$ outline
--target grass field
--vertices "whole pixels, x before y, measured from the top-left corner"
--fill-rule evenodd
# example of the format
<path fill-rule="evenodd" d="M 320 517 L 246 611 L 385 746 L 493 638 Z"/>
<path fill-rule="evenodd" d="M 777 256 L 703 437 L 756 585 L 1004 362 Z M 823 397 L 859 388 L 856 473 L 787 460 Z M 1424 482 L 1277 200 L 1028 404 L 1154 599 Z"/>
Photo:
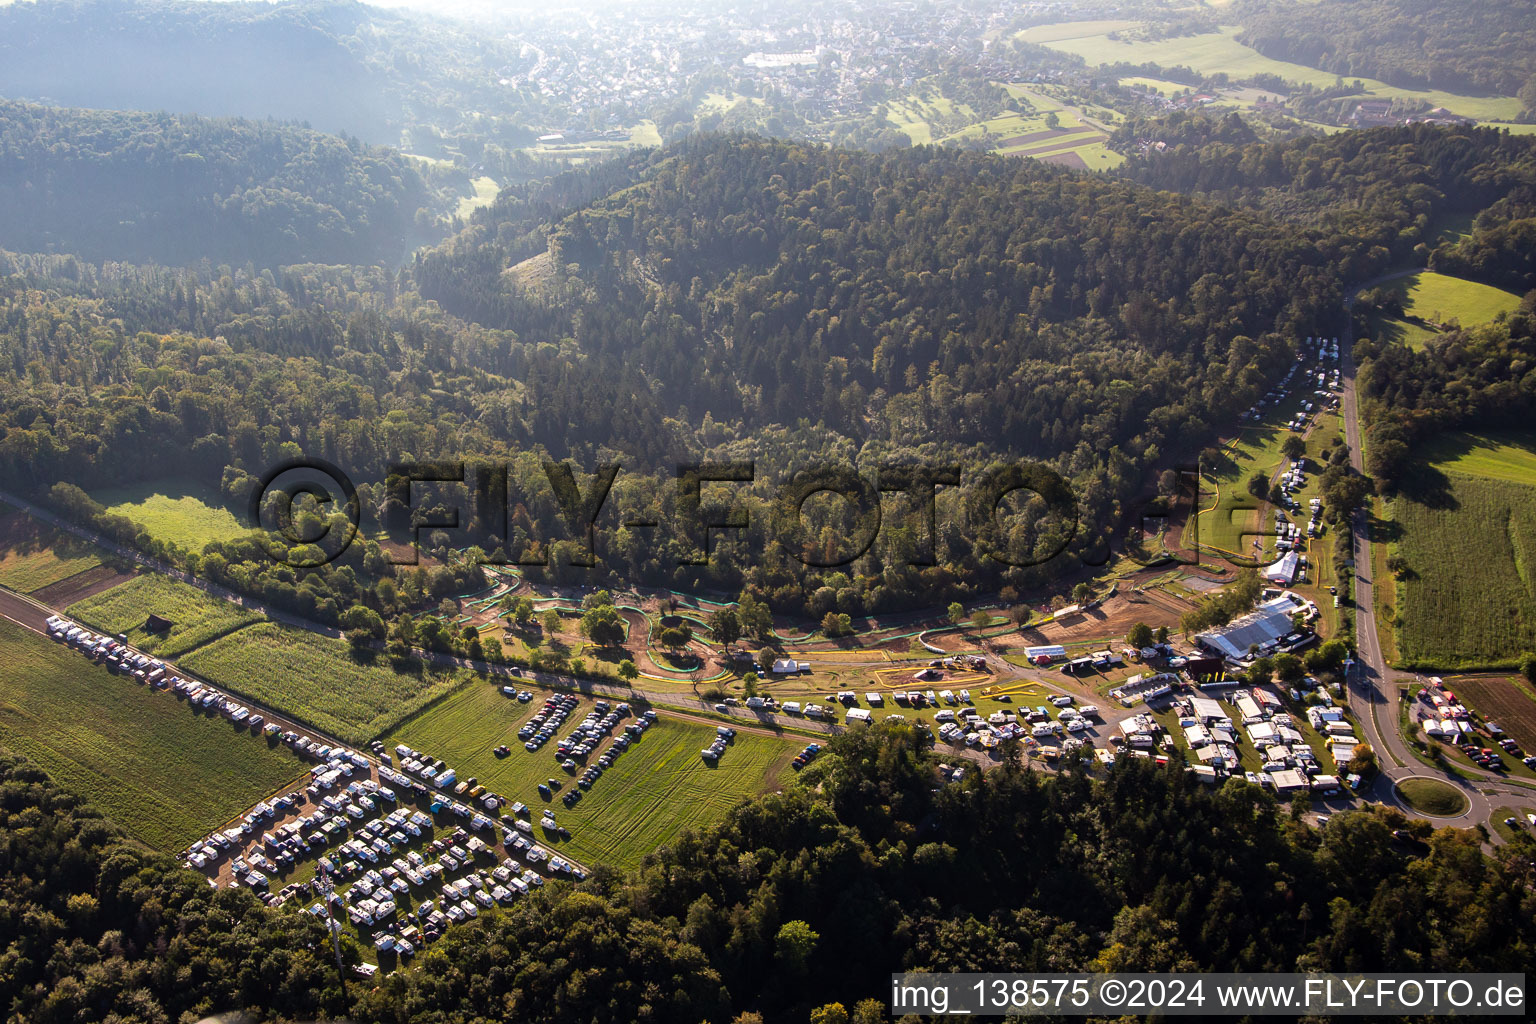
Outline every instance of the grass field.
<path fill-rule="evenodd" d="M 1395 788 L 1399 796 L 1413 808 L 1424 814 L 1440 816 L 1455 816 L 1467 810 L 1468 802 L 1459 790 L 1449 784 L 1439 780 L 1426 778 L 1408 778 L 1397 783 Z"/>
<path fill-rule="evenodd" d="M 648 853 L 677 839 L 683 832 L 716 823 L 740 800 L 776 786 L 799 742 L 742 733 L 714 769 L 698 756 L 714 735 L 714 725 L 673 717 L 662 709 L 660 720 L 597 781 L 582 801 L 568 810 L 557 799 L 549 803 L 560 822 L 572 831 L 572 839 L 557 848 L 582 862 L 635 866 Z M 551 775 L 565 780 L 566 789 L 575 784 L 553 759 L 553 742 L 535 753 L 524 750 L 515 730 L 542 702 L 543 693 L 530 706 L 509 700 L 493 685 L 476 682 L 392 730 L 385 743 L 403 743 L 449 761 L 463 777 L 474 776 L 495 792 L 538 809 L 546 805 L 537 792 L 537 785 Z M 501 742 L 512 746 L 512 755 L 498 760 L 491 750 Z M 590 702 L 584 699 L 562 735 L 590 709 Z"/>
<path fill-rule="evenodd" d="M 93 545 L 61 534 L 39 523 L 30 516 L 0 505 L 0 585 L 22 593 L 31 593 L 102 564 Z"/>
<path fill-rule="evenodd" d="M 1447 326 L 1453 321 L 1465 328 L 1493 320 L 1501 313 L 1514 311 L 1519 305 L 1520 297 L 1511 292 L 1488 285 L 1426 271 L 1391 282 L 1388 286 L 1402 295 L 1405 315 L 1403 319 L 1381 319 L 1387 338 L 1418 348 L 1435 335 L 1437 326 Z M 1455 228 L 1449 225 L 1443 231 L 1452 232 Z"/>
<path fill-rule="evenodd" d="M 1400 534 L 1394 550 L 1406 560 L 1408 571 L 1398 582 L 1398 644 L 1405 664 L 1451 668 L 1510 663 L 1522 653 L 1536 648 L 1536 493 L 1536 434 L 1447 434 L 1431 445 L 1390 506 Z"/>
<path fill-rule="evenodd" d="M 1228 460 L 1213 472 L 1207 470 L 1206 481 L 1217 489 L 1214 503 L 1207 497 L 1199 518 L 1200 540 L 1224 554 L 1237 553 L 1247 557 L 1255 557 L 1254 540 L 1258 539 L 1269 545 L 1272 540 L 1253 536 L 1257 532 L 1271 532 L 1273 521 L 1259 522 L 1258 511 L 1269 507 L 1247 491 L 1247 480 L 1255 472 L 1263 472 L 1272 479 L 1285 461 L 1280 447 L 1292 433 L 1284 425 L 1299 406 L 1299 397 L 1293 396 L 1262 421 L 1242 426 L 1236 436 L 1223 446 Z M 1332 438 L 1339 435 L 1341 421 L 1336 413 L 1322 412 L 1307 441 L 1307 455 L 1312 463 L 1304 489 L 1294 493 L 1304 506 L 1308 498 L 1316 495 L 1320 461 Z"/>
<path fill-rule="evenodd" d="M 1488 431 L 1479 433 L 1460 432 L 1443 435 L 1420 447 L 1421 455 L 1443 471 L 1473 475 L 1494 479 L 1536 485 L 1536 434 L 1525 432 Z"/>
<path fill-rule="evenodd" d="M 471 184 L 474 190 L 473 195 L 460 198 L 455 213 L 459 218 L 467 220 L 475 210 L 488 206 L 494 201 L 499 191 L 499 186 L 495 180 L 485 175 L 472 179 Z"/>
<path fill-rule="evenodd" d="M 273 747 L 222 719 L 194 713 L 168 693 L 155 693 L 91 664 L 76 653 L 0 619 L 0 717 L 0 744 L 39 763 L 61 784 L 82 795 L 148 845 L 167 851 L 179 850 L 303 772 L 306 767 L 284 746 Z"/>
<path fill-rule="evenodd" d="M 1141 76 L 1129 76 L 1119 79 L 1120 84 L 1127 87 L 1138 86 L 1158 93 L 1165 96 L 1171 96 L 1190 88 L 1184 84 L 1172 81 Z"/>
<path fill-rule="evenodd" d="M 1018 33 L 1017 38 L 1022 41 L 1037 44 L 1045 44 L 1107 35 L 1108 33 L 1127 30 L 1136 27 L 1136 21 L 1102 19 L 1033 26 Z"/>
<path fill-rule="evenodd" d="M 1025 41 L 1031 41 L 1083 57 L 1088 64 L 1100 66 L 1123 61 L 1130 64 L 1154 63 L 1165 68 L 1186 66 L 1203 75 L 1225 72 L 1236 80 L 1269 73 L 1287 81 L 1326 87 L 1333 85 L 1338 77 L 1333 73 L 1295 63 L 1272 59 L 1236 41 L 1237 28 L 1231 26 L 1216 32 L 1151 40 L 1111 39 L 1107 37 L 1115 28 L 1096 28 L 1097 22 L 1079 22 L 1033 27 L 1018 36 Z M 1477 119 L 1512 120 L 1520 114 L 1521 102 L 1514 97 L 1475 97 L 1434 90 L 1408 90 L 1371 79 L 1360 79 L 1369 95 L 1382 98 L 1419 100 Z"/>
<path fill-rule="evenodd" d="M 363 661 L 355 659 L 347 644 L 295 628 L 265 622 L 240 629 L 197 649 L 180 660 L 180 664 L 220 687 L 278 709 L 350 743 L 360 743 L 379 735 L 436 697 L 441 696 L 468 678 L 468 673 L 423 669 L 418 673 L 397 671 L 382 654 Z"/>
<path fill-rule="evenodd" d="M 974 123 L 934 141 L 969 139 L 984 135 L 992 142 L 994 151 L 1005 155 L 1033 157 L 1074 167 L 1102 170 L 1118 166 L 1125 158 L 1105 146 L 1108 136 L 1099 126 L 1084 119 L 1084 112 L 1046 91 L 1045 87 L 1012 84 L 1004 86 L 1021 108 L 990 120 Z M 1087 116 L 1099 119 L 1100 123 L 1116 117 L 1115 112 L 1095 107 Z M 1055 128 L 1048 123 L 1048 115 L 1054 115 Z"/>
<path fill-rule="evenodd" d="M 175 658 L 237 629 L 261 621 L 263 617 L 223 600 L 211 596 L 196 588 L 159 575 L 144 575 L 70 606 L 66 613 L 88 626 L 110 634 L 127 633 L 131 644 L 142 650 L 168 658 Z M 142 627 L 150 613 L 172 621 L 173 625 L 168 632 L 151 634 Z"/>
<path fill-rule="evenodd" d="M 127 488 L 104 489 L 92 493 L 91 497 L 106 507 L 109 512 L 125 516 L 146 529 L 152 536 L 181 546 L 192 551 L 200 551 L 210 541 L 235 539 L 247 532 L 247 527 L 223 503 L 217 489 L 186 479 L 169 479 L 149 482 Z"/>

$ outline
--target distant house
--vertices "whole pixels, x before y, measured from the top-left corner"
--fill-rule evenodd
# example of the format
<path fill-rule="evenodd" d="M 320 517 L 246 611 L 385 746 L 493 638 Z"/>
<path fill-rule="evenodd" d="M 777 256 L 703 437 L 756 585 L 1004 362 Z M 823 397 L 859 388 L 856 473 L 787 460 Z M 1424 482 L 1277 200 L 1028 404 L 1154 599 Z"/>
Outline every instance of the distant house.
<path fill-rule="evenodd" d="M 1369 127 L 1393 124 L 1398 120 L 1392 116 L 1392 104 L 1390 100 L 1366 100 L 1360 102 L 1348 118 L 1349 124 L 1354 127 Z"/>

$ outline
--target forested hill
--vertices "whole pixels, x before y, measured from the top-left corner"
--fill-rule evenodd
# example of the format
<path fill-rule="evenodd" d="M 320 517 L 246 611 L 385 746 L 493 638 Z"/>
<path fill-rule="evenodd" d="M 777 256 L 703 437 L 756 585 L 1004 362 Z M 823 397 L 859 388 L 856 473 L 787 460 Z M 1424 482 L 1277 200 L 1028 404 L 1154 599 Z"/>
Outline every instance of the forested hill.
<path fill-rule="evenodd" d="M 1527 244 L 1536 227 L 1536 137 L 1483 128 L 1418 125 L 1357 131 L 1271 143 L 1252 142 L 1232 117 L 1220 122 L 1201 115 L 1181 115 L 1128 123 L 1116 134 L 1115 143 L 1134 152 L 1119 173 L 1141 183 L 1262 211 L 1292 223 L 1350 235 L 1387 252 L 1394 262 L 1423 259 L 1413 251 L 1420 243 L 1435 249 L 1438 230 L 1449 220 L 1476 215 L 1474 235 L 1455 247 L 1441 244 L 1432 257 L 1450 273 L 1465 273 L 1520 292 L 1536 286 L 1536 271 Z M 1139 141 L 1167 140 L 1167 149 L 1135 153 Z"/>
<path fill-rule="evenodd" d="M 1404 87 L 1513 95 L 1530 85 L 1532 91 L 1526 107 L 1536 109 L 1536 0 L 1477 0 L 1473 3 L 1438 0 L 1320 0 L 1303 4 L 1292 0 L 1250 0 L 1234 10 L 1244 29 L 1238 39 L 1269 57 L 1317 67 L 1344 76 L 1370 77 Z"/>
<path fill-rule="evenodd" d="M 63 109 L 0 101 L 0 250 L 69 253 L 89 259 L 184 264 L 202 260 L 263 266 L 309 262 L 366 264 L 399 262 L 409 250 L 417 212 L 433 203 L 430 190 L 412 161 L 391 151 L 289 125 L 171 115 Z"/>
<path fill-rule="evenodd" d="M 512 194 L 451 244 L 419 258 L 414 272 L 421 292 L 454 313 L 531 338 L 573 338 L 584 354 L 644 374 L 663 407 L 749 427 L 817 421 L 878 452 L 927 442 L 1052 458 L 1082 448 L 1085 467 L 1102 458 L 1128 459 L 1130 473 L 1157 460 L 1149 456 L 1231 419 L 1289 358 L 1285 347 L 1335 313 L 1341 293 L 1333 265 L 1353 243 L 1313 237 L 1260 216 L 1041 165 L 932 149 L 872 154 L 748 138 L 704 137 L 631 160 L 614 193 L 570 211 Z"/>

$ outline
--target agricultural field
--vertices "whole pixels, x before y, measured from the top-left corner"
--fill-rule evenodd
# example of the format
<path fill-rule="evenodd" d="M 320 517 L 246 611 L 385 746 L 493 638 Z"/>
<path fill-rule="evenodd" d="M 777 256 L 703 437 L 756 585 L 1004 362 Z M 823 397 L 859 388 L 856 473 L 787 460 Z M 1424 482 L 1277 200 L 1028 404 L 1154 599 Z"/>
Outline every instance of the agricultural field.
<path fill-rule="evenodd" d="M 1528 753 L 1536 752 L 1536 696 L 1529 683 L 1518 677 L 1497 675 L 1491 676 L 1478 675 L 1446 678 L 1446 686 L 1486 721 L 1495 722 Z"/>
<path fill-rule="evenodd" d="M 1509 664 L 1523 652 L 1536 649 L 1536 584 L 1531 575 L 1536 564 L 1536 435 L 1525 432 L 1475 435 L 1462 433 L 1445 435 L 1428 448 L 1389 508 L 1399 536 L 1392 549 L 1407 565 L 1397 582 L 1397 638 L 1406 666 L 1461 668 Z"/>
<path fill-rule="evenodd" d="M 304 772 L 306 766 L 283 745 L 273 746 L 219 717 L 197 714 L 167 692 L 154 692 L 115 675 L 46 638 L 0 619 L 0 644 L 8 655 L 0 661 L 0 744 L 37 762 L 61 784 L 87 797 L 95 806 L 149 846 L 169 852 L 181 849 Z"/>
<path fill-rule="evenodd" d="M 468 673 L 419 667 L 415 672 L 396 670 L 389 659 L 375 652 L 353 653 L 348 644 L 293 627 L 264 622 L 239 629 L 192 651 L 178 663 L 215 685 L 281 711 L 349 743 L 358 744 L 379 735 L 432 700 L 447 693 L 470 677 Z"/>
<path fill-rule="evenodd" d="M 1020 117 L 1018 125 L 1005 126 L 1012 131 L 993 131 L 1000 136 L 995 150 L 1006 155 L 1029 156 L 1071 167 L 1102 170 L 1117 166 L 1124 161 L 1123 155 L 1107 148 L 1108 133 L 1105 129 L 1119 115 L 1105 108 L 1080 109 L 1045 91 L 1045 87 L 1006 85 L 1006 89 L 1015 98 L 1027 104 L 1032 112 Z M 963 137 L 980 129 L 978 125 L 959 134 Z M 1054 127 L 1049 123 L 1052 114 L 1056 123 Z"/>
<path fill-rule="evenodd" d="M 1083 112 L 1046 93 L 1042 87 L 1007 85 L 1008 92 L 1019 102 L 1019 109 L 982 121 L 968 105 L 955 103 L 942 96 L 911 95 L 905 100 L 885 103 L 886 119 L 909 135 L 914 144 L 947 143 L 984 138 L 996 153 L 1015 156 L 1029 156 L 1078 168 L 1105 169 L 1118 165 L 1124 158 L 1104 145 L 1108 136 L 1102 125 L 1085 120 Z M 1113 111 L 1097 107 L 1095 116 L 1105 121 L 1118 117 Z"/>
<path fill-rule="evenodd" d="M 1102 36 L 1135 28 L 1137 22 L 1125 20 L 1101 19 L 1032 26 L 1018 33 L 1016 37 L 1021 41 L 1041 45 Z"/>
<path fill-rule="evenodd" d="M 1516 310 L 1521 297 L 1502 289 L 1463 279 L 1426 271 L 1387 284 L 1403 297 L 1404 318 L 1379 318 L 1378 329 L 1382 337 L 1419 348 L 1438 333 L 1438 329 L 1454 321 L 1464 328 L 1494 320 L 1499 314 Z M 1455 227 L 1447 226 L 1445 232 L 1453 232 Z"/>
<path fill-rule="evenodd" d="M 1135 65 L 1153 63 L 1165 68 L 1188 67 L 1205 76 L 1224 72 L 1236 80 L 1263 74 L 1275 75 L 1284 80 L 1325 88 L 1335 84 L 1336 74 L 1300 64 L 1272 59 L 1237 41 L 1237 27 L 1226 27 L 1216 32 L 1156 39 L 1109 38 L 1111 33 L 1124 33 L 1124 24 L 1089 22 L 1073 22 L 1031 27 L 1017 38 L 1081 57 L 1090 65 L 1100 66 L 1122 62 Z M 1471 118 L 1507 121 L 1518 118 L 1522 106 L 1518 98 L 1502 96 L 1469 96 L 1437 90 L 1409 90 L 1371 79 L 1361 79 L 1367 97 L 1424 101 L 1433 107 L 1441 106 Z"/>
<path fill-rule="evenodd" d="M 607 863 L 625 867 L 636 866 L 646 854 L 677 839 L 684 831 L 716 824 L 738 801 L 776 787 L 789 774 L 788 761 L 804 742 L 742 732 L 714 768 L 706 764 L 698 754 L 714 737 L 716 726 L 659 709 L 660 720 L 597 781 L 581 802 L 568 809 L 557 799 L 549 802 L 558 820 L 573 832 L 571 840 L 551 847 L 584 863 Z M 553 759 L 554 741 L 535 753 L 525 750 L 515 731 L 542 703 L 548 692 L 534 689 L 535 701 L 525 705 L 502 695 L 496 685 L 473 683 L 394 728 L 384 741 L 390 747 L 399 742 L 445 760 L 457 769 L 461 778 L 473 776 L 493 791 L 538 810 L 546 805 L 536 786 L 550 776 L 562 779 L 567 790 L 576 784 Z M 592 706 L 585 697 L 561 733 L 568 731 Z M 497 759 L 492 749 L 503 742 L 513 748 L 509 756 Z"/>
<path fill-rule="evenodd" d="M 1185 84 L 1173 81 L 1140 76 L 1127 76 L 1119 79 L 1119 84 L 1126 87 L 1138 87 L 1158 93 L 1164 96 L 1172 96 L 1191 88 Z"/>
<path fill-rule="evenodd" d="M 947 137 L 964 137 L 964 132 L 955 132 L 956 127 L 976 121 L 976 113 L 966 104 L 957 104 L 942 95 L 914 93 L 901 101 L 891 101 L 886 104 L 886 119 L 908 134 L 914 145 L 936 143 Z M 965 130 L 980 134 L 980 126 L 973 125 Z M 1019 115 L 1005 115 L 1001 120 Z"/>
<path fill-rule="evenodd" d="M 107 508 L 108 512 L 124 516 L 143 527 L 156 538 L 199 553 L 208 542 L 235 539 L 247 533 L 247 526 L 224 503 L 217 489 L 186 479 L 170 479 L 149 482 L 125 488 L 100 489 L 90 496 Z"/>
<path fill-rule="evenodd" d="M 32 593 L 102 564 L 95 548 L 86 542 L 67 536 L 8 506 L 0 506 L 0 585 L 22 593 Z"/>
<path fill-rule="evenodd" d="M 645 120 L 629 129 L 629 139 L 624 141 L 605 141 L 597 140 L 582 142 L 542 144 L 524 148 L 521 152 L 552 162 L 562 162 L 575 166 L 611 158 L 631 147 L 657 147 L 663 143 L 653 121 Z"/>
<path fill-rule="evenodd" d="M 94 629 L 111 634 L 127 633 L 131 644 L 141 650 L 167 658 L 176 658 L 237 629 L 263 620 L 263 616 L 212 596 L 197 588 L 159 575 L 143 575 L 69 606 L 65 611 L 74 619 Z M 150 633 L 143 627 L 150 613 L 168 620 L 173 624 L 167 632 Z"/>

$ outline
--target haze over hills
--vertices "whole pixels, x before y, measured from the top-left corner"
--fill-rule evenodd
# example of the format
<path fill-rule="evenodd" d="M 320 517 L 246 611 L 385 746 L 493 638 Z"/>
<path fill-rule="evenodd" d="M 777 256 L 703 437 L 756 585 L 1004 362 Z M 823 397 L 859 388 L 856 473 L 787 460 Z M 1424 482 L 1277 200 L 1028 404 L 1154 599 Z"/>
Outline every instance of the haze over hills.
<path fill-rule="evenodd" d="M 1536 972 L 1536 305 L 1536 112 L 1526 0 L 1491 0 L 1481 18 L 1421 0 L 793 0 L 758 8 L 699 0 L 633 2 L 48 0 L 0 6 L 0 1003 L 19 1024 L 168 1024 L 238 1010 L 254 1021 L 871 1024 L 903 1018 L 891 972 L 1176 973 Z"/>
<path fill-rule="evenodd" d="M 184 265 L 202 260 L 268 266 L 307 262 L 399 264 L 415 239 L 431 241 L 438 199 L 423 178 L 421 165 L 396 153 L 285 124 L 169 115 L 63 109 L 0 101 L 0 247 L 20 252 L 67 253 L 90 259 Z"/>

